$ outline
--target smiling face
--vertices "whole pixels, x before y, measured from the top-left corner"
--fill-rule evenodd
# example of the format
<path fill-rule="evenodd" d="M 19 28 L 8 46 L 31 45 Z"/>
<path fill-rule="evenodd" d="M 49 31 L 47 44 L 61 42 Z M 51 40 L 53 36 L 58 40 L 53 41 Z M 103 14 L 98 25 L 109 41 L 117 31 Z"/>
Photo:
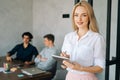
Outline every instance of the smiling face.
<path fill-rule="evenodd" d="M 83 29 L 88 29 L 89 18 L 88 15 L 86 8 L 82 6 L 77 6 L 79 7 L 76 7 L 74 14 L 74 20 L 75 24 L 78 28 L 78 29 L 82 28 Z"/>

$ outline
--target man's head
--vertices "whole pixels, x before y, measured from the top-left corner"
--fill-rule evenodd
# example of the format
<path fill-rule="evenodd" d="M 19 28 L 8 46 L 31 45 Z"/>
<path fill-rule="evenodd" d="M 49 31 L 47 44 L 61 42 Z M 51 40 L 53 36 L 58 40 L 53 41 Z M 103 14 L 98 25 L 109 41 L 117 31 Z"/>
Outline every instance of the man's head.
<path fill-rule="evenodd" d="M 44 43 L 46 47 L 49 47 L 54 45 L 54 41 L 55 39 L 53 34 L 48 34 L 43 37 L 44 39 Z"/>
<path fill-rule="evenodd" d="M 24 32 L 22 35 L 23 43 L 29 43 L 33 38 L 32 34 L 29 32 Z"/>

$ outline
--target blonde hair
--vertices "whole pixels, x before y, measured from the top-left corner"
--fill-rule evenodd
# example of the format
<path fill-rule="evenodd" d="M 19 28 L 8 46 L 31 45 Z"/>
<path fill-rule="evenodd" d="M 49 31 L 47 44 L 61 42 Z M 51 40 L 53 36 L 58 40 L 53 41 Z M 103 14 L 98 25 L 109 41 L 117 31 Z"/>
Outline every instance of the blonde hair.
<path fill-rule="evenodd" d="M 85 1 L 82 1 L 78 3 L 73 7 L 72 16 L 73 28 L 75 31 L 79 29 L 78 28 L 75 24 L 74 19 L 74 13 L 76 9 L 78 6 L 82 6 L 86 8 L 88 14 L 89 20 L 89 24 L 88 28 L 94 32 L 99 32 L 96 19 L 94 13 L 93 9 L 89 3 Z"/>

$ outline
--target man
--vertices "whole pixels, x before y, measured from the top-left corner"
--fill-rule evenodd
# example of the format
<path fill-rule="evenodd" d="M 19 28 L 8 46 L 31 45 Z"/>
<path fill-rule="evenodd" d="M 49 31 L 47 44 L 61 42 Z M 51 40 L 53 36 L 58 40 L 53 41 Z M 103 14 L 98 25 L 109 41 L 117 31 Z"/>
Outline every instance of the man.
<path fill-rule="evenodd" d="M 7 61 L 12 61 L 12 60 L 11 56 L 15 54 L 16 52 L 16 56 L 15 60 L 19 60 L 24 62 L 25 64 L 30 65 L 28 64 L 32 64 L 35 62 L 33 61 L 32 60 L 33 56 L 37 57 L 36 56 L 38 55 L 38 51 L 37 50 L 35 46 L 34 48 L 34 46 L 30 44 L 30 40 L 31 41 L 33 37 L 31 33 L 30 32 L 26 32 L 22 34 L 23 43 L 16 45 L 12 50 L 7 53 L 6 58 Z"/>
<path fill-rule="evenodd" d="M 54 35 L 50 34 L 48 34 L 44 36 L 44 45 L 46 46 L 35 59 L 35 63 L 37 67 L 43 70 L 49 71 L 53 73 L 54 76 L 56 69 L 56 62 L 52 57 L 52 55 L 57 55 L 57 50 L 55 46 L 54 45 Z"/>

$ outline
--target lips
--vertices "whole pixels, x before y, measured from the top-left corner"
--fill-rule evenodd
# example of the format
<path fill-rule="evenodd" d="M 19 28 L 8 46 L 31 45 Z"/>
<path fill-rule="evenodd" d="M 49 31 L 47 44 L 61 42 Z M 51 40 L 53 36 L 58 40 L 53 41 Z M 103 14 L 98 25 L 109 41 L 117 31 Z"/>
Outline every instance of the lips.
<path fill-rule="evenodd" d="M 84 23 L 82 22 L 77 22 L 78 25 L 82 25 Z"/>

